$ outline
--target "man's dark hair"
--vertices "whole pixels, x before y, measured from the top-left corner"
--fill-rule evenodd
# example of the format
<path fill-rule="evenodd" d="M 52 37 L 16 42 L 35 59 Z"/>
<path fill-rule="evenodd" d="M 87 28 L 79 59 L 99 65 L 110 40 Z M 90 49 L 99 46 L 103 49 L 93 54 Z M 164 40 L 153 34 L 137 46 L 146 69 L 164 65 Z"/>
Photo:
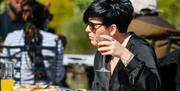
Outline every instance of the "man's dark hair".
<path fill-rule="evenodd" d="M 83 20 L 85 23 L 89 23 L 88 18 L 99 17 L 101 19 L 102 19 L 103 24 L 108 27 L 109 26 L 113 24 L 116 24 L 117 28 L 118 28 L 119 32 L 126 32 L 128 27 L 130 23 L 133 18 L 133 8 L 131 2 L 128 0 L 95 0 L 95 1 L 91 3 L 89 7 L 88 7 L 84 13 Z"/>

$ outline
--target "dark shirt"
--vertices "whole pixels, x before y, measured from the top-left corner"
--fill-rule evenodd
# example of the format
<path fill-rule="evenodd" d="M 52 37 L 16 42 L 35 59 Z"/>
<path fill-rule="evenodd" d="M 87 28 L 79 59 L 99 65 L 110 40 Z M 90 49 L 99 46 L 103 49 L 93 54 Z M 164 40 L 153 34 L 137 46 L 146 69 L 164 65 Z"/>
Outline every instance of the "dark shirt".
<path fill-rule="evenodd" d="M 9 16 L 7 11 L 3 12 L 0 16 L 0 37 L 4 40 L 6 38 L 7 34 L 15 30 L 19 30 L 23 28 L 23 26 L 22 22 L 18 21 L 19 20 L 14 21 L 9 17 L 11 16 Z"/>
<path fill-rule="evenodd" d="M 159 74 L 157 69 L 156 56 L 154 50 L 149 46 L 147 42 L 142 39 L 138 37 L 133 33 L 126 47 L 126 48 L 130 51 L 135 55 L 134 57 L 129 64 L 128 64 L 126 68 L 121 61 L 120 59 L 118 63 L 116 66 L 112 75 L 111 77 L 109 72 L 100 72 L 96 71 L 96 70 L 101 68 L 102 62 L 100 59 L 102 58 L 102 56 L 98 51 L 96 54 L 94 62 L 94 69 L 95 75 L 94 80 L 92 85 L 92 89 L 94 90 L 117 91 L 160 91 L 161 82 Z M 106 68 L 110 70 L 110 65 L 109 65 L 111 58 L 111 56 L 106 56 L 106 60 L 105 65 L 106 63 Z"/>

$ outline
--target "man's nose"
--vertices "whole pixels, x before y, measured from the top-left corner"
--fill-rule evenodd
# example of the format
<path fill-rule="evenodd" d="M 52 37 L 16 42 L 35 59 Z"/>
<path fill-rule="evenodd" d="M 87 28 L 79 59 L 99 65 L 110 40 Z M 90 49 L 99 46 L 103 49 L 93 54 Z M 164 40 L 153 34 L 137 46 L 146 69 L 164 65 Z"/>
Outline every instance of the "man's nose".
<path fill-rule="evenodd" d="M 90 28 L 88 27 L 90 26 L 86 26 L 85 32 L 86 31 L 87 32 L 91 32 Z"/>

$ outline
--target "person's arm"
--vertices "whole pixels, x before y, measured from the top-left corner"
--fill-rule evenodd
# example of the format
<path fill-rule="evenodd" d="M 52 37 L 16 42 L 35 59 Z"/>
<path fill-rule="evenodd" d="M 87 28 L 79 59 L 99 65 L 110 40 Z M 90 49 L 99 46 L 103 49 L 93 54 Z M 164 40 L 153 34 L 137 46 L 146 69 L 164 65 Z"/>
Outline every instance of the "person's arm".
<path fill-rule="evenodd" d="M 133 48 L 132 52 L 133 51 L 134 56 L 125 69 L 127 72 L 129 77 L 129 82 L 132 86 L 132 89 L 137 90 L 137 91 L 141 89 L 144 91 L 159 91 L 161 82 L 160 81 L 160 77 L 157 69 L 156 60 L 157 62 L 154 52 L 149 46 L 145 45 L 138 44 Z"/>
<path fill-rule="evenodd" d="M 2 44 L 4 46 L 10 46 L 12 44 L 10 42 L 12 41 L 10 35 L 7 35 L 7 36 Z M 2 50 L 2 54 L 0 55 L 5 56 L 9 56 L 7 48 L 4 48 L 3 46 Z"/>
<path fill-rule="evenodd" d="M 61 41 L 59 39 L 58 42 L 58 55 L 57 59 L 58 59 L 56 63 L 56 74 L 55 72 L 56 76 L 55 80 L 57 84 L 64 78 L 65 74 L 65 69 L 63 65 L 63 60 L 64 52 L 64 48 Z"/>
<path fill-rule="evenodd" d="M 120 58 L 124 66 L 126 67 L 134 57 L 134 54 L 132 53 L 127 49 L 125 49 Z"/>

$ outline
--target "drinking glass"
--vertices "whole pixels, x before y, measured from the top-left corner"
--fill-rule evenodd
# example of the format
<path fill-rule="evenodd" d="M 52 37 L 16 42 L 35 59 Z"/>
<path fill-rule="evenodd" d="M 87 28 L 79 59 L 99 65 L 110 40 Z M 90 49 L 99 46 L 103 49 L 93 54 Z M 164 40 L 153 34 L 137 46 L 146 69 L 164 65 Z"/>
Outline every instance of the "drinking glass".
<path fill-rule="evenodd" d="M 102 59 L 101 57 L 102 63 L 102 67 L 99 69 L 95 71 L 102 72 L 111 72 L 107 69 L 106 69 L 105 65 L 106 55 L 102 55 Z M 102 41 L 109 41 L 101 37 L 98 38 L 100 38 L 99 42 Z"/>
<path fill-rule="evenodd" d="M 13 62 L 8 61 L 6 62 L 2 62 L 1 65 L 1 79 L 13 79 L 13 76 L 14 66 Z"/>
<path fill-rule="evenodd" d="M 6 62 L 1 62 L 0 65 L 1 70 L 0 68 L 1 83 L 1 91 L 13 91 L 14 82 L 13 77 L 14 66 L 13 62 L 8 61 Z"/>

